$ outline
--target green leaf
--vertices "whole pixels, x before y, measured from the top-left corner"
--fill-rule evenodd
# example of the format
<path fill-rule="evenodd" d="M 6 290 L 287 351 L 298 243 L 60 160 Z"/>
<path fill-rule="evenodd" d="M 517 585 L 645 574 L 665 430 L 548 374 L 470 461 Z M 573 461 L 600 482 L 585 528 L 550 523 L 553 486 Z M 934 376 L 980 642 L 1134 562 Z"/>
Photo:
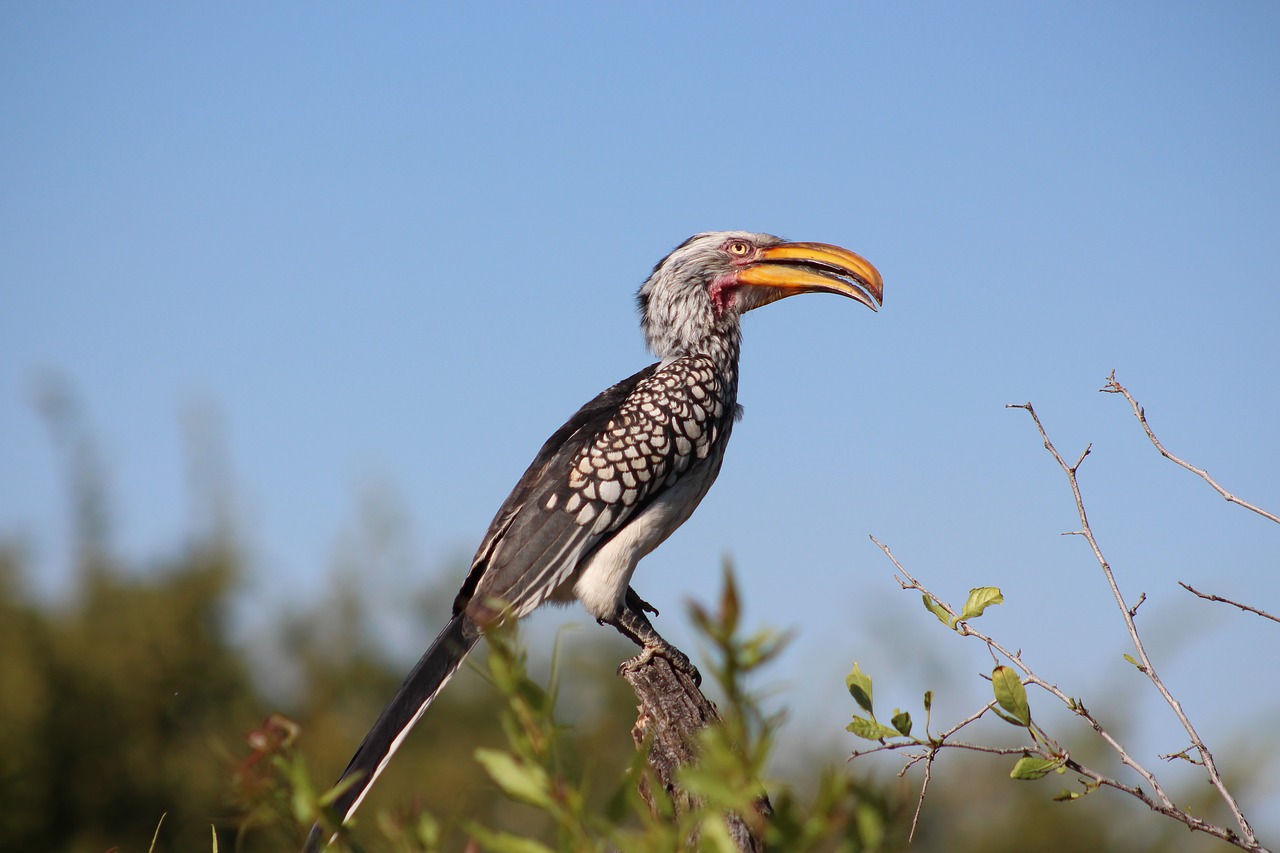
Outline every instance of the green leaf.
<path fill-rule="evenodd" d="M 858 838 L 862 843 L 858 849 L 865 850 L 876 850 L 883 849 L 886 835 L 888 831 L 886 824 L 886 816 L 879 805 L 863 801 L 859 802 L 854 813 L 855 824 L 857 828 Z"/>
<path fill-rule="evenodd" d="M 873 714 L 872 705 L 872 678 L 861 671 L 859 664 L 855 661 L 851 670 L 846 677 L 846 684 L 849 691 L 857 703 L 861 707 L 869 714 Z"/>
<path fill-rule="evenodd" d="M 741 645 L 741 667 L 745 670 L 755 669 L 769 662 L 778 656 L 792 640 L 792 633 L 783 634 L 769 629 L 761 629 L 744 640 Z"/>
<path fill-rule="evenodd" d="M 1126 653 L 1122 656 L 1126 661 L 1130 663 L 1141 672 L 1146 672 L 1146 668 L 1136 659 L 1131 655 Z"/>
<path fill-rule="evenodd" d="M 555 853 L 552 849 L 535 840 L 498 831 L 490 830 L 475 824 L 468 824 L 466 828 L 468 834 L 472 836 L 483 848 L 492 853 Z"/>
<path fill-rule="evenodd" d="M 323 797 L 317 799 L 311 784 L 304 761 L 299 760 L 290 762 L 284 766 L 292 793 L 290 797 L 290 808 L 295 819 L 302 823 L 310 822 L 315 815 L 317 805 L 323 808 L 326 804 Z"/>
<path fill-rule="evenodd" d="M 1051 759 L 1042 758 L 1037 756 L 1024 755 L 1016 763 L 1009 777 L 1016 780 L 1034 780 L 1042 778 L 1065 763 L 1065 756 Z"/>
<path fill-rule="evenodd" d="M 959 618 L 961 620 L 970 620 L 981 616 L 987 607 L 1000 604 L 1004 601 L 1001 591 L 994 587 L 979 587 L 971 590 Z"/>
<path fill-rule="evenodd" d="M 712 853 L 736 853 L 740 849 L 733 839 L 725 821 L 719 814 L 708 814 L 699 824 L 698 838 L 700 850 L 714 851 Z"/>
<path fill-rule="evenodd" d="M 936 601 L 925 593 L 922 598 L 925 607 L 939 619 L 946 627 L 954 629 L 955 623 L 950 614 Z"/>
<path fill-rule="evenodd" d="M 874 721 L 855 715 L 846 730 L 862 738 L 875 741 L 894 737 L 899 734 L 897 730 Z"/>
<path fill-rule="evenodd" d="M 741 609 L 735 577 L 730 565 L 726 564 L 723 568 L 723 588 L 720 603 L 719 621 L 725 631 L 730 635 L 737 630 Z"/>
<path fill-rule="evenodd" d="M 892 725 L 902 736 L 910 736 L 912 725 L 911 717 L 909 713 L 896 710 L 891 720 Z"/>
<path fill-rule="evenodd" d="M 510 797 L 534 806 L 545 808 L 552 804 L 549 779 L 544 769 L 536 765 L 525 764 L 510 754 L 501 750 L 478 748 L 474 754 L 476 759 L 483 767 L 488 774 L 503 790 Z"/>
<path fill-rule="evenodd" d="M 1018 720 L 1004 712 L 997 706 L 992 708 L 992 710 L 999 718 L 1012 725 L 1019 727 L 1025 728 L 1026 726 Z"/>
<path fill-rule="evenodd" d="M 933 698 L 933 690 L 929 690 L 924 693 L 923 704 L 924 710 L 928 713 L 930 712 Z"/>
<path fill-rule="evenodd" d="M 992 673 L 992 681 L 995 697 L 1000 707 L 1010 715 L 1017 724 L 1024 727 L 1029 726 L 1031 717 L 1025 688 L 1014 670 L 1005 666 L 997 666 Z"/>
<path fill-rule="evenodd" d="M 1075 800 L 1081 798 L 1086 795 L 1089 791 L 1073 791 L 1064 788 L 1052 798 L 1055 801 L 1062 802 Z"/>
<path fill-rule="evenodd" d="M 325 792 L 316 800 L 316 804 L 322 808 L 327 808 L 333 804 L 340 796 L 351 788 L 360 780 L 362 774 L 353 774 L 353 775 L 337 783 L 331 788 Z M 305 792 L 309 798 L 311 794 L 308 781 Z"/>
<path fill-rule="evenodd" d="M 699 765 L 687 765 L 680 768 L 678 776 L 681 787 L 691 793 L 716 801 L 724 802 L 733 798 L 737 790 L 736 779 L 722 768 Z"/>
<path fill-rule="evenodd" d="M 423 812 L 405 826 L 409 835 L 419 845 L 417 849 L 432 851 L 441 849 L 442 828 L 440 822 L 430 814 Z"/>

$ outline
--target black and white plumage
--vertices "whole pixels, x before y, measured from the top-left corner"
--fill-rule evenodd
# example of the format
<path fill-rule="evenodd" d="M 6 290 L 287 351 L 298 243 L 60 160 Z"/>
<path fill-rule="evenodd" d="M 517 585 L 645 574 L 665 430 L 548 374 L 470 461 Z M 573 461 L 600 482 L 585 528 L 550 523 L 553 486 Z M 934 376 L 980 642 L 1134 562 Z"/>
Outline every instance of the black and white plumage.
<path fill-rule="evenodd" d="M 489 625 L 511 614 L 520 618 L 547 601 L 566 602 L 576 599 L 600 622 L 613 625 L 644 648 L 643 655 L 661 654 L 697 674 L 685 658 L 658 635 L 645 616 L 646 605 L 629 587 L 637 563 L 687 520 L 717 477 L 736 415 L 741 314 L 789 295 L 827 291 L 853 298 L 875 311 L 882 298 L 882 280 L 872 264 L 845 249 L 821 243 L 788 243 L 771 235 L 732 231 L 696 234 L 659 262 L 637 295 L 647 345 L 661 360 L 600 393 L 549 438 L 496 515 L 478 549 L 454 606 L 452 619 L 412 671 L 358 749 L 339 781 L 350 784 L 331 806 L 342 824 L 349 819 L 401 742 Z M 324 847 L 326 832 L 317 824 L 306 841 L 308 852 Z"/>

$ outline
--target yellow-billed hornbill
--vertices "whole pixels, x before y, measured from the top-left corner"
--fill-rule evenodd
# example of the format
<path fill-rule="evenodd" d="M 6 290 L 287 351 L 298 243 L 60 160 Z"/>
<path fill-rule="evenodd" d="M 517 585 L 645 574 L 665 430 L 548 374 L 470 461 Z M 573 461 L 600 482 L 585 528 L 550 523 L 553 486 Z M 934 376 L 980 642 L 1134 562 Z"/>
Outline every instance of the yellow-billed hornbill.
<path fill-rule="evenodd" d="M 689 661 L 660 637 L 644 614 L 647 606 L 629 586 L 636 565 L 689 517 L 717 477 L 738 409 L 737 398 L 741 313 L 799 293 L 824 292 L 851 297 L 875 311 L 882 298 L 882 277 L 868 261 L 845 249 L 821 243 L 789 243 L 771 235 L 731 231 L 696 234 L 660 261 L 637 293 L 641 324 L 649 347 L 660 360 L 599 394 L 550 437 L 491 522 L 454 604 L 453 617 L 423 656 L 364 739 L 339 780 L 348 785 L 331 805 L 341 823 L 346 823 L 402 741 L 488 626 L 509 615 L 521 618 L 545 602 L 579 600 L 600 623 L 612 625 L 642 647 L 641 660 L 656 653 L 696 676 Z M 324 831 L 317 823 L 306 842 L 308 851 L 324 846 Z"/>

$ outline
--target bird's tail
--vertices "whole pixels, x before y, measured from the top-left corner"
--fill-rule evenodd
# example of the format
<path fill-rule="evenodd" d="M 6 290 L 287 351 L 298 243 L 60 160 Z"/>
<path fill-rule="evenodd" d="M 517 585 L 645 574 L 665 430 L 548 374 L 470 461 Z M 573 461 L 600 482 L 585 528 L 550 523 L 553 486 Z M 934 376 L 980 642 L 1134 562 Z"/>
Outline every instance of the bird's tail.
<path fill-rule="evenodd" d="M 349 784 L 329 807 L 344 825 L 353 815 L 377 778 L 423 713 L 454 674 L 479 637 L 478 627 L 463 613 L 459 613 L 448 623 L 409 674 L 362 742 L 339 779 L 338 784 Z M 317 853 L 333 840 L 334 834 L 326 838 L 324 828 L 318 823 L 312 827 L 304 847 L 304 853 Z"/>

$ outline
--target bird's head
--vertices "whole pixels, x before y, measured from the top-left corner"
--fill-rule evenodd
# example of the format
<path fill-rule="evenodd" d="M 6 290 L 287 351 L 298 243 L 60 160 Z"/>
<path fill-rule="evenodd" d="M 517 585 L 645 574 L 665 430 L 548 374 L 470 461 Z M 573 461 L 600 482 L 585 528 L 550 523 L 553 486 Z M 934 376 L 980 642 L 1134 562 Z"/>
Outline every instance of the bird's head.
<path fill-rule="evenodd" d="M 794 294 L 819 292 L 835 293 L 857 300 L 874 311 L 882 301 L 883 285 L 880 274 L 867 260 L 845 249 L 824 243 L 788 242 L 771 235 L 738 231 L 705 232 L 689 238 L 659 262 L 636 296 L 647 341 L 656 356 L 667 357 L 685 354 L 714 338 L 737 335 L 738 317 L 745 312 Z"/>

